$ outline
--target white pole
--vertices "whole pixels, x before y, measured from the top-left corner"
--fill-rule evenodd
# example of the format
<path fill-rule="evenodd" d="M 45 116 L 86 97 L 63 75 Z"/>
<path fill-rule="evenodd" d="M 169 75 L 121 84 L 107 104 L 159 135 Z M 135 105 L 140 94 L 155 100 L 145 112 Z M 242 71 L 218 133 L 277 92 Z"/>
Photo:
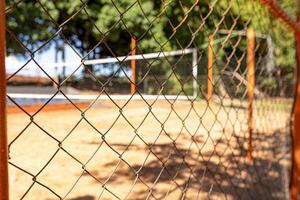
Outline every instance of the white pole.
<path fill-rule="evenodd" d="M 195 98 L 197 97 L 198 89 L 198 81 L 197 83 L 198 75 L 198 71 L 197 58 L 198 60 L 197 55 L 197 49 L 195 48 L 193 49 L 192 58 L 193 56 L 192 60 L 193 72 L 192 70 L 193 78 L 193 97 Z"/>
<path fill-rule="evenodd" d="M 274 50 L 274 46 L 273 41 L 270 35 L 268 35 L 267 38 L 268 51 L 267 56 L 267 62 L 266 67 L 270 75 L 271 75 L 271 74 L 273 70 L 275 65 Z"/>
<path fill-rule="evenodd" d="M 72 61 L 68 62 L 48 63 L 39 63 L 43 68 L 52 67 L 56 67 L 60 68 L 66 66 L 77 66 L 81 63 L 85 64 L 86 65 L 105 64 L 110 63 L 115 63 L 133 60 L 141 60 L 165 57 L 168 57 L 180 55 L 184 55 L 192 53 L 196 50 L 194 49 L 181 49 L 183 50 L 179 50 L 166 52 L 161 51 L 161 52 L 143 54 L 131 55 L 116 57 L 105 58 L 89 60 L 85 60 L 74 62 Z"/>

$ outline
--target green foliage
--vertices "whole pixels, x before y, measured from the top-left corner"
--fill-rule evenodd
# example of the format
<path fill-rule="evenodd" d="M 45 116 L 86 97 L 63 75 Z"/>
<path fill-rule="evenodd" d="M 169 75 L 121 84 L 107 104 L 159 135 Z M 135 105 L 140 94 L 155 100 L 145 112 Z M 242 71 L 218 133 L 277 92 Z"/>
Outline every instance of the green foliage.
<path fill-rule="evenodd" d="M 154 2 L 151 0 L 146 0 L 139 3 L 135 1 L 129 0 L 118 1 L 104 0 L 99 0 L 103 5 L 97 12 L 98 13 L 96 17 L 97 19 L 95 22 L 96 26 L 93 30 L 94 35 L 101 38 L 104 37 L 104 40 L 113 43 L 117 43 L 121 40 L 127 38 L 127 45 L 131 36 L 137 36 L 140 40 L 138 44 L 140 49 L 148 51 L 159 51 L 159 45 L 163 43 L 166 39 L 164 35 L 163 26 L 164 22 L 164 18 L 155 18 L 159 13 L 159 9 L 155 10 L 154 7 Z M 94 10 L 90 10 L 91 14 L 97 11 Z M 128 47 L 123 50 L 128 52 Z M 100 31 L 103 34 L 99 34 Z M 169 49 L 167 46 L 165 49 Z M 117 49 L 114 50 L 118 51 Z"/>
<path fill-rule="evenodd" d="M 202 1 L 188 0 L 181 1 L 167 0 L 163 1 L 159 0 L 99 0 L 87 1 L 85 6 L 78 0 L 47 0 L 35 1 L 25 0 L 8 11 L 6 29 L 22 42 L 24 46 L 15 41 L 11 34 L 7 34 L 7 54 L 13 54 L 24 55 L 28 54 L 27 48 L 32 52 L 50 39 L 59 29 L 63 35 L 76 49 L 89 58 L 96 58 L 112 56 L 112 52 L 118 55 L 127 55 L 130 50 L 130 40 L 132 36 L 136 36 L 138 40 L 138 53 L 144 53 L 165 50 L 165 51 L 192 47 L 201 47 L 208 42 L 209 34 L 214 33 L 217 39 L 220 35 L 215 32 L 222 29 L 245 30 L 251 26 L 259 33 L 271 36 L 274 44 L 274 55 L 276 59 L 276 67 L 288 72 L 283 76 L 290 76 L 294 63 L 295 49 L 290 47 L 294 45 L 294 36 L 281 21 L 275 19 L 255 0 L 206 0 Z M 221 66 L 227 63 L 226 59 L 232 51 L 232 43 L 237 40 L 233 37 L 228 42 L 217 44 L 218 59 Z M 294 16 L 297 1 L 281 0 L 280 4 L 290 15 Z M 242 55 L 247 45 L 243 39 L 235 51 L 237 57 Z M 162 67 L 154 70 L 156 74 L 167 74 L 170 66 L 162 64 Z M 177 80 L 171 79 L 170 85 L 178 86 Z M 55 40 L 63 40 L 62 36 L 56 36 Z M 206 57 L 206 45 L 202 57 Z M 273 80 L 268 80 L 265 84 L 270 85 Z M 200 73 L 206 73 L 200 67 Z M 11 5 L 8 0 L 6 5 Z"/>
<path fill-rule="evenodd" d="M 52 26 L 52 22 L 48 18 L 47 16 L 41 14 L 40 8 L 36 2 L 32 1 L 26 1 L 19 6 L 18 5 L 18 9 L 11 9 L 7 12 L 6 17 L 6 25 L 8 33 L 6 38 L 7 46 L 7 54 L 16 54 L 20 55 L 29 54 L 29 51 L 33 51 L 43 44 L 46 40 L 50 38 L 54 31 Z M 14 36 L 18 38 L 23 44 L 18 43 L 15 39 Z"/>

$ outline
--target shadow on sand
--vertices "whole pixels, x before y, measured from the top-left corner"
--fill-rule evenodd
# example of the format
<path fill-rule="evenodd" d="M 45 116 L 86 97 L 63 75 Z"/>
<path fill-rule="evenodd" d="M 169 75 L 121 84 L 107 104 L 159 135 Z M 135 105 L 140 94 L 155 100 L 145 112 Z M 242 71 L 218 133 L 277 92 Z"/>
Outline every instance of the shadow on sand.
<path fill-rule="evenodd" d="M 217 146 L 214 150 L 209 152 L 195 151 L 185 148 L 179 147 L 173 143 L 156 144 L 151 148 L 152 152 L 156 159 L 140 165 L 131 165 L 128 163 L 133 171 L 137 172 L 139 180 L 147 184 L 150 188 L 145 191 L 139 191 L 130 195 L 135 199 L 140 200 L 153 197 L 149 199 L 163 199 L 167 196 L 166 200 L 173 193 L 180 194 L 177 199 L 241 199 L 245 200 L 250 199 L 288 199 L 289 164 L 290 150 L 287 148 L 290 142 L 286 134 L 280 131 L 276 131 L 271 135 L 266 135 L 262 133 L 255 133 L 253 137 L 254 151 L 254 158 L 250 162 L 246 157 L 246 148 L 247 138 L 234 136 L 230 140 L 230 144 L 224 139 L 216 141 Z M 109 179 L 108 184 L 115 185 L 135 175 L 129 169 L 116 171 L 117 175 L 113 176 Z M 91 200 L 94 198 L 89 196 L 76 198 L 76 200 Z M 149 149 L 134 146 L 134 151 L 145 151 Z M 196 139 L 199 146 L 205 144 L 204 139 Z M 125 149 L 127 145 L 117 144 L 112 144 L 121 149 Z M 168 189 L 160 187 L 160 184 L 173 185 Z M 105 167 L 110 168 L 114 167 L 116 163 L 109 163 Z M 100 172 L 94 171 L 93 174 L 97 176 Z"/>

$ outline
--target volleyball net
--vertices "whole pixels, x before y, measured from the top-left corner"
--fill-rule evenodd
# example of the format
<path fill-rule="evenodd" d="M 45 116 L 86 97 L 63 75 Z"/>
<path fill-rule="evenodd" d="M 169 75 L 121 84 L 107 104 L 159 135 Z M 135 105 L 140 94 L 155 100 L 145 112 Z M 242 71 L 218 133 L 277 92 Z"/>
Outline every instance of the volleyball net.
<path fill-rule="evenodd" d="M 62 100 L 68 98 L 71 100 L 82 100 L 106 99 L 110 98 L 120 100 L 125 100 L 130 98 L 137 99 L 171 99 L 186 100 L 189 98 L 196 98 L 199 84 L 198 80 L 197 49 L 185 49 L 175 51 L 140 54 L 90 60 L 83 60 L 75 62 L 47 63 L 38 63 L 35 66 L 28 64 L 21 67 L 9 67 L 14 65 L 8 61 L 6 64 L 12 74 L 21 71 L 29 71 L 34 72 L 30 75 L 36 78 L 41 77 L 42 81 L 47 75 L 36 72 L 41 68 L 53 79 L 54 83 L 49 80 L 44 83 L 36 81 L 35 83 L 29 84 L 32 87 L 27 87 L 26 93 L 22 93 L 22 88 L 26 83 L 22 84 L 18 83 L 18 77 L 14 79 L 13 74 L 10 83 L 15 86 L 11 88 L 12 92 L 9 91 L 8 96 L 13 99 L 34 100 L 57 99 Z M 55 95 L 50 93 L 55 90 L 66 78 L 65 85 L 69 86 L 69 91 L 64 90 L 67 94 L 64 95 L 60 94 Z M 89 77 L 83 69 L 85 65 L 93 69 L 94 73 L 94 77 Z M 160 69 L 169 69 L 171 65 L 177 68 L 176 76 L 169 71 L 164 71 Z M 47 90 L 47 87 L 39 87 L 42 93 L 38 94 L 38 90 L 33 86 L 53 86 L 54 89 Z M 130 96 L 132 84 L 137 86 L 134 97 Z M 133 74 L 132 65 L 133 60 L 136 66 L 134 73 L 136 73 L 134 83 L 132 79 Z M 182 82 L 183 87 L 175 80 L 177 78 Z M 94 94 L 83 94 L 87 90 Z M 98 83 L 91 81 L 92 78 L 97 79 Z M 153 74 L 156 70 L 159 74 Z M 99 87 L 99 82 L 103 86 Z M 104 89 L 106 94 L 102 93 Z"/>

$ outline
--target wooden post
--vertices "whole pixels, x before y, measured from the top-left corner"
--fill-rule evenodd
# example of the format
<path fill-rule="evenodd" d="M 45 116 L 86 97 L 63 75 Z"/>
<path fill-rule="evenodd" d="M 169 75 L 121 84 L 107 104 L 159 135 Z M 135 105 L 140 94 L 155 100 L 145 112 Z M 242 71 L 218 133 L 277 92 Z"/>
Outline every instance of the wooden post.
<path fill-rule="evenodd" d="M 248 135 L 249 133 L 248 148 L 247 157 L 251 160 L 253 159 L 252 154 L 253 148 L 252 143 L 253 123 L 253 104 L 254 98 L 255 78 L 255 32 L 253 28 L 249 28 L 247 31 L 248 44 L 247 57 L 247 67 L 248 71 L 247 76 L 247 86 L 248 106 Z"/>
<path fill-rule="evenodd" d="M 209 37 L 208 54 L 208 73 L 207 90 L 207 100 L 210 105 L 210 103 L 212 98 L 213 90 L 213 41 L 214 39 L 212 33 Z"/>
<path fill-rule="evenodd" d="M 131 95 L 135 94 L 136 90 L 136 63 L 135 59 L 132 59 L 131 62 L 131 69 L 132 73 L 131 78 Z M 133 57 L 136 53 L 136 39 L 133 35 L 133 37 L 131 37 L 131 54 Z"/>
<path fill-rule="evenodd" d="M 8 148 L 7 144 L 6 113 L 6 81 L 5 58 L 5 4 L 5 0 L 0 0 L 0 200 L 7 200 L 9 199 L 9 195 L 8 172 Z"/>

